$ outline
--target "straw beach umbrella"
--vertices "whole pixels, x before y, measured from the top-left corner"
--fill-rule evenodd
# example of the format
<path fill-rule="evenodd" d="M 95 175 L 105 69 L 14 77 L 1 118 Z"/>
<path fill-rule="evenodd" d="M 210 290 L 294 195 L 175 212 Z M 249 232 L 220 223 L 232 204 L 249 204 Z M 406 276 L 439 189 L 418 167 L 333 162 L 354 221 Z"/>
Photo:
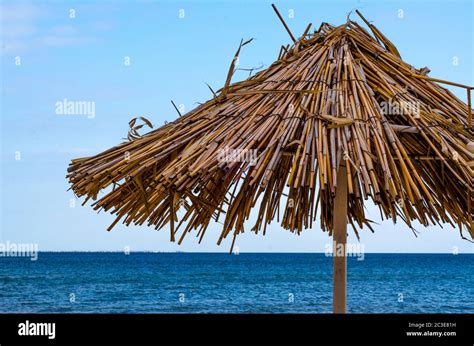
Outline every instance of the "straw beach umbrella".
<path fill-rule="evenodd" d="M 323 22 L 315 31 L 309 24 L 300 38 L 295 38 L 274 6 L 294 44 L 281 47 L 279 57 L 272 65 L 243 81 L 232 83 L 236 59 L 248 41 L 241 43 L 230 66 L 224 86 L 208 101 L 172 122 L 141 136 L 137 131 L 144 125 L 153 126 L 146 118 L 141 126 L 134 118 L 130 123 L 129 140 L 92 157 L 72 159 L 67 176 L 75 194 L 95 201 L 92 208 L 117 215 L 109 230 L 118 223 L 154 226 L 157 230 L 169 225 L 170 240 L 180 243 L 192 232 L 202 239 L 208 227 L 216 220 L 223 224 L 218 242 L 231 235 L 233 248 L 237 236 L 244 232 L 244 225 L 254 232 L 265 234 L 267 225 L 276 220 L 284 228 L 297 234 L 311 227 L 318 217 L 321 228 L 334 238 L 334 312 L 346 312 L 346 248 L 347 225 L 358 235 L 358 229 L 371 226 L 363 208 L 369 198 L 379 208 L 382 218 L 404 223 L 411 228 L 415 219 L 425 226 L 447 224 L 459 229 L 462 239 L 474 239 L 473 215 L 474 135 L 470 97 L 472 87 L 428 77 L 429 68 L 416 69 L 402 60 L 396 46 L 357 11 L 369 30 L 349 19 L 338 27 Z M 441 85 L 443 83 L 467 89 L 467 105 Z M 253 223 L 248 225 L 252 209 L 257 213 Z M 99 191 L 107 192 L 98 198 Z"/>

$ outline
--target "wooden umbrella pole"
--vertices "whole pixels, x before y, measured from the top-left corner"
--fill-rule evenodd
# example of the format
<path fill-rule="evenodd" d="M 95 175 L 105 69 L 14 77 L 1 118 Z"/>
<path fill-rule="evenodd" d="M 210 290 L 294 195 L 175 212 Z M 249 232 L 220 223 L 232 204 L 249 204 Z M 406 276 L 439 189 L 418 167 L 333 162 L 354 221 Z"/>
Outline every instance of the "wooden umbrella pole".
<path fill-rule="evenodd" d="M 348 203 L 347 182 L 346 167 L 341 165 L 338 171 L 337 178 L 337 185 L 334 205 L 333 224 L 333 298 L 333 313 L 346 313 L 346 272 L 347 268 L 346 257 L 347 229 L 347 211 Z"/>

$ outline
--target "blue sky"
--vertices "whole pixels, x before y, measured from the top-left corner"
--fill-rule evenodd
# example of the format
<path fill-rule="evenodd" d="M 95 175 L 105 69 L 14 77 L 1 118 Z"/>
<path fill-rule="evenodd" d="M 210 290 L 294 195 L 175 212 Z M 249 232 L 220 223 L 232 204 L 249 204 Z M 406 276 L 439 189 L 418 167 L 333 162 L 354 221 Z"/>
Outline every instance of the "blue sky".
<path fill-rule="evenodd" d="M 186 112 L 211 96 L 205 82 L 217 89 L 223 85 L 230 62 L 241 39 L 256 38 L 240 52 L 240 67 L 268 66 L 276 59 L 281 45 L 289 43 L 289 38 L 267 1 L 39 1 L 31 2 L 1 1 L 1 181 L 1 220 L 0 241 L 38 243 L 41 250 L 121 250 L 128 245 L 131 250 L 174 251 L 229 251 L 230 238 L 219 247 L 215 244 L 220 230 L 219 225 L 210 226 L 201 245 L 190 236 L 181 247 L 168 242 L 169 233 L 145 227 L 126 227 L 119 225 L 110 233 L 105 230 L 114 217 L 103 213 L 98 215 L 88 206 L 81 206 L 79 200 L 71 207 L 73 197 L 65 177 L 70 158 L 92 155 L 119 143 L 126 137 L 129 119 L 142 114 L 158 126 L 177 117 L 170 101 L 184 105 Z M 357 8 L 396 44 L 404 60 L 418 68 L 428 66 L 432 76 L 474 86 L 473 63 L 473 1 L 370 1 L 277 1 L 277 5 L 294 34 L 299 36 L 310 22 L 317 27 L 323 21 L 338 25 L 345 22 L 348 12 Z M 474 245 L 460 239 L 458 229 L 418 226 L 418 239 L 406 226 L 386 221 L 375 226 L 375 235 L 365 229 L 360 236 L 366 252 L 452 252 L 454 246 L 461 252 L 474 252 Z M 299 237 L 283 230 L 274 222 L 266 237 L 247 232 L 236 240 L 240 251 L 322 252 L 331 239 L 316 226 Z M 95 102 L 95 118 L 83 115 L 59 115 L 55 113 L 55 103 L 64 99 Z M 380 221 L 378 210 L 369 206 L 369 218 Z M 461 99 L 465 100 L 465 91 L 451 88 Z M 240 72 L 233 80 L 246 78 L 246 73 Z M 351 234 L 348 241 L 355 242 L 355 237 Z M 124 64 L 127 56 L 130 66 Z"/>

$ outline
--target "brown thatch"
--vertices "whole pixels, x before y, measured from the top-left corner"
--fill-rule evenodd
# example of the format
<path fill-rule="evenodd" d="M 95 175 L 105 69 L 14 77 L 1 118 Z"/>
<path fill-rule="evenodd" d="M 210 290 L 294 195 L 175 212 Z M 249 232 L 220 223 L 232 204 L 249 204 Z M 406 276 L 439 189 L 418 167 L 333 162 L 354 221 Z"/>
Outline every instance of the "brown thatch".
<path fill-rule="evenodd" d="M 284 228 L 299 233 L 305 228 L 310 228 L 319 211 L 322 230 L 332 231 L 334 198 L 338 183 L 336 177 L 339 169 L 345 170 L 348 178 L 348 222 L 355 226 L 370 226 L 364 212 L 364 202 L 370 197 L 379 208 L 382 216 L 396 221 L 399 216 L 410 228 L 414 219 L 425 225 L 447 223 L 465 230 L 474 238 L 472 223 L 474 150 L 474 132 L 471 126 L 471 108 L 437 83 L 450 83 L 427 77 L 428 68 L 417 70 L 402 60 L 396 48 L 375 26 L 368 24 L 373 36 L 353 20 L 336 27 L 323 23 L 318 30 L 310 33 L 310 28 L 290 47 L 282 47 L 278 60 L 266 69 L 243 81 L 231 84 L 236 59 L 231 64 L 225 85 L 212 99 L 174 121 L 139 137 L 133 120 L 130 140 L 95 156 L 71 160 L 68 177 L 75 194 L 96 200 L 101 189 L 114 186 L 93 204 L 94 209 L 109 211 L 117 216 L 110 229 L 122 218 L 124 224 L 152 225 L 159 229 L 170 223 L 171 239 L 182 239 L 194 228 L 201 240 L 212 219 L 223 221 L 223 228 L 218 243 L 230 233 L 235 236 L 244 231 L 244 223 L 255 206 L 259 211 L 251 231 L 258 232 L 276 218 Z M 181 223 L 185 227 L 178 233 Z"/>

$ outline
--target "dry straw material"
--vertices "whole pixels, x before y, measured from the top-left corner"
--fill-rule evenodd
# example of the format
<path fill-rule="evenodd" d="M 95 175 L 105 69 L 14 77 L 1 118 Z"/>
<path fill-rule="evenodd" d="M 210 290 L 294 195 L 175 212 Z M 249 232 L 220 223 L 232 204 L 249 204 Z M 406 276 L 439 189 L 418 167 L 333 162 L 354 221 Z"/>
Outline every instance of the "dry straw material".
<path fill-rule="evenodd" d="M 338 183 L 337 172 L 342 169 L 348 177 L 348 220 L 355 232 L 364 226 L 371 227 L 363 205 L 369 198 L 379 207 L 382 218 L 400 219 L 411 227 L 414 219 L 425 225 L 447 223 L 459 229 L 462 237 L 474 238 L 473 209 L 474 130 L 471 126 L 471 108 L 438 83 L 444 83 L 465 87 L 470 98 L 470 87 L 430 78 L 428 68 L 416 69 L 402 60 L 396 47 L 373 25 L 366 22 L 372 34 L 354 21 L 349 20 L 337 27 L 325 23 L 311 33 L 311 23 L 303 35 L 290 46 L 282 47 L 277 61 L 265 69 L 243 81 L 231 83 L 236 59 L 232 61 L 224 87 L 210 100 L 162 127 L 140 136 L 134 119 L 128 141 L 95 156 L 72 160 L 67 176 L 76 195 L 94 199 L 93 209 L 109 211 L 117 217 L 110 229 L 121 219 L 125 225 L 146 223 L 159 229 L 170 224 L 170 239 L 181 242 L 188 233 L 195 232 L 200 240 L 214 219 L 223 226 L 218 243 L 231 233 L 234 241 L 255 208 L 251 231 L 265 233 L 266 226 L 275 219 L 286 229 L 298 233 L 310 227 L 319 215 L 322 230 L 332 232 L 334 220 L 333 205 Z M 241 43 L 235 56 L 239 55 L 246 41 Z"/>

